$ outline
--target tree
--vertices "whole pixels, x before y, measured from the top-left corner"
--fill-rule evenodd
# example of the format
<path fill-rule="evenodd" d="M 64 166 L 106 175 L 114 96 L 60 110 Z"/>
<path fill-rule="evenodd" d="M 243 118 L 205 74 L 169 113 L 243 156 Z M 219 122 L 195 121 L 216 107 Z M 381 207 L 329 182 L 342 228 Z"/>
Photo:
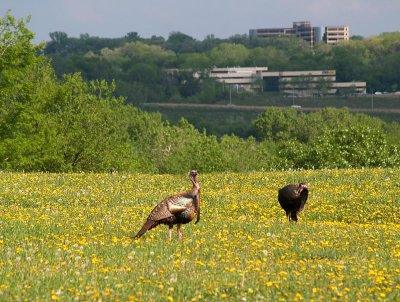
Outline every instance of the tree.
<path fill-rule="evenodd" d="M 364 37 L 360 35 L 352 35 L 350 38 L 350 40 L 355 41 L 359 41 L 364 40 Z"/>
<path fill-rule="evenodd" d="M 336 109 L 338 108 L 323 108 L 322 110 L 308 114 L 300 115 L 297 121 L 296 131 L 296 139 L 303 143 L 307 143 L 323 134 L 327 130 L 332 129 L 357 127 L 357 125 L 363 127 L 369 127 L 374 129 L 383 130 L 383 124 L 382 120 L 363 114 L 353 114 L 346 108 Z"/>
<path fill-rule="evenodd" d="M 130 32 L 125 35 L 125 39 L 129 42 L 133 42 L 137 41 L 141 39 L 139 34 L 136 32 Z"/>
<path fill-rule="evenodd" d="M 63 171 L 107 171 L 111 165 L 118 169 L 134 171 L 140 168 L 141 164 L 128 130 L 135 126 L 131 118 L 140 116 L 139 112 L 132 111 L 132 107 L 124 105 L 125 99 L 114 97 L 115 84 L 104 81 L 85 82 L 80 74 L 66 75 L 62 81 L 58 81 L 48 61 L 42 56 L 36 56 L 40 47 L 33 46 L 30 41 L 33 37 L 32 33 L 26 29 L 24 21 L 17 21 L 7 14 L 0 22 L 0 51 L 3 55 L 0 59 L 2 70 L 0 86 L 0 169 L 34 171 L 38 170 L 58 172 Z"/>
<path fill-rule="evenodd" d="M 215 37 L 215 35 L 211 34 L 209 36 L 208 34 L 202 42 L 201 40 L 199 51 L 203 52 L 207 52 L 222 43 L 222 40 Z"/>
<path fill-rule="evenodd" d="M 372 167 L 382 167 L 391 166 L 395 163 L 399 163 L 399 157 L 398 152 L 393 152 L 392 148 L 388 146 L 385 136 L 381 131 L 367 127 L 358 127 L 331 129 L 327 130 L 311 144 L 308 163 L 305 168 L 349 168 Z"/>
<path fill-rule="evenodd" d="M 146 40 L 148 44 L 153 45 L 158 45 L 163 47 L 165 43 L 165 41 L 164 37 L 160 36 L 158 36 L 152 35 L 151 38 Z"/>
<path fill-rule="evenodd" d="M 289 61 L 289 57 L 287 55 L 284 50 L 281 50 L 271 46 L 264 47 L 257 47 L 251 50 L 248 60 L 249 61 L 249 65 L 254 66 L 267 66 L 269 70 L 275 71 L 280 70 L 285 70 L 288 68 L 287 65 Z"/>
<path fill-rule="evenodd" d="M 247 47 L 247 46 L 249 43 L 249 38 L 247 34 L 236 34 L 228 38 L 228 40 L 230 43 L 237 44 L 241 44 Z"/>
<path fill-rule="evenodd" d="M 181 54 L 177 59 L 177 64 L 178 62 L 180 68 L 193 70 L 194 71 L 206 69 L 211 67 L 211 61 L 207 54 L 203 53 L 184 53 L 186 54 Z"/>
<path fill-rule="evenodd" d="M 58 32 L 53 32 L 49 34 L 51 41 L 48 42 L 46 46 L 46 54 L 50 54 L 57 53 L 65 55 L 67 54 L 67 46 L 69 41 L 68 36 L 65 32 L 64 32 L 56 31 Z"/>
<path fill-rule="evenodd" d="M 293 138 L 295 136 L 294 133 L 296 129 L 298 111 L 292 108 L 288 109 L 279 108 L 275 107 L 271 107 L 264 110 L 257 118 L 254 122 L 255 127 L 258 135 L 261 140 L 266 140 L 277 141 L 289 139 Z"/>
<path fill-rule="evenodd" d="M 24 154 L 30 154 L 38 144 L 38 136 L 45 134 L 37 129 L 47 121 L 41 115 L 37 115 L 35 111 L 46 107 L 48 96 L 52 92 L 51 84 L 54 74 L 48 64 L 43 58 L 36 55 L 43 45 L 34 46 L 31 41 L 34 37 L 33 33 L 27 29 L 26 24 L 30 19 L 25 19 L 17 20 L 8 13 L 0 21 L 0 167 L 7 169 L 24 159 Z M 26 140 L 32 140 L 31 144 Z"/>
<path fill-rule="evenodd" d="M 84 82 L 80 74 L 73 74 L 64 76 L 64 82 L 59 88 L 52 110 L 55 114 L 55 119 L 59 121 L 58 134 L 60 151 L 64 160 L 63 170 L 70 171 L 106 171 L 112 166 L 124 170 L 130 170 L 140 165 L 132 159 L 137 157 L 131 146 L 127 129 L 129 125 L 126 114 L 126 109 L 123 98 L 116 98 L 112 96 L 116 85 L 101 81 Z"/>
<path fill-rule="evenodd" d="M 380 76 L 380 80 L 382 83 L 382 90 L 386 91 L 390 91 L 394 92 L 400 90 L 400 44 L 397 50 L 393 51 L 393 52 L 386 55 L 384 59 L 382 59 L 382 64 L 378 68 Z"/>
<path fill-rule="evenodd" d="M 250 137 L 247 139 L 243 139 L 233 135 L 224 135 L 221 139 L 220 146 L 224 155 L 224 170 L 232 171 L 236 172 L 268 170 L 277 168 L 280 165 L 276 165 L 278 160 L 274 153 L 276 152 L 273 148 L 274 145 L 269 142 L 258 143 L 254 137 Z"/>
<path fill-rule="evenodd" d="M 35 54 L 41 49 L 43 45 L 38 45 L 34 46 L 30 41 L 34 38 L 34 34 L 26 28 L 26 23 L 29 23 L 29 18 L 24 20 L 24 19 L 17 20 L 9 14 L 7 14 L 2 18 L 0 20 L 0 72 L 1 70 L 0 84 L 2 89 L 2 93 L 4 94 L 4 90 L 14 86 L 24 78 L 23 74 L 25 70 L 37 62 L 38 59 Z"/>
<path fill-rule="evenodd" d="M 212 62 L 215 66 L 223 67 L 238 66 L 244 66 L 249 57 L 249 50 L 244 46 L 240 44 L 222 43 L 216 47 L 211 50 L 209 55 Z"/>
<path fill-rule="evenodd" d="M 370 58 L 369 50 L 365 46 L 361 41 L 353 41 L 349 43 L 343 43 L 339 44 L 331 49 L 334 55 L 333 62 L 333 66 L 337 71 L 337 80 L 346 82 L 353 81 L 362 80 L 365 76 L 369 70 Z"/>
<path fill-rule="evenodd" d="M 190 36 L 180 32 L 171 32 L 169 36 L 167 41 L 166 42 L 166 48 L 175 52 L 176 53 L 180 53 L 195 52 L 198 44 L 196 40 Z"/>
<path fill-rule="evenodd" d="M 183 119 L 175 126 L 170 126 L 163 128 L 161 135 L 157 140 L 157 146 L 153 148 L 160 153 L 152 159 L 158 162 L 156 163 L 158 172 L 163 173 L 182 173 L 194 168 L 204 172 L 220 171 L 223 170 L 223 156 L 216 137 L 214 136 L 207 136 L 205 132 L 201 133 L 195 129 L 193 125 L 189 124 L 187 120 Z"/>
<path fill-rule="evenodd" d="M 46 61 L 39 61 L 35 64 L 25 68 L 24 73 L 25 78 L 21 82 L 21 87 L 14 90 L 17 96 L 15 99 L 11 98 L 7 100 L 8 111 L 3 111 L 3 117 L 2 132 L 0 136 L 0 167 L 3 169 L 35 171 L 36 170 L 46 170 L 49 165 L 59 168 L 61 164 L 56 151 L 57 145 L 55 138 L 56 136 L 54 128 L 57 124 L 53 116 L 49 110 L 52 100 L 56 94 L 57 85 L 54 72 Z"/>
<path fill-rule="evenodd" d="M 131 42 L 127 43 L 120 47 L 113 49 L 105 48 L 101 50 L 101 56 L 106 59 L 114 63 L 118 64 L 127 60 L 131 60 L 142 63 L 152 63 L 156 64 L 163 65 L 170 60 L 175 59 L 175 55 L 172 51 L 164 50 L 161 46 L 155 45 L 149 45 L 139 41 L 135 42 Z"/>

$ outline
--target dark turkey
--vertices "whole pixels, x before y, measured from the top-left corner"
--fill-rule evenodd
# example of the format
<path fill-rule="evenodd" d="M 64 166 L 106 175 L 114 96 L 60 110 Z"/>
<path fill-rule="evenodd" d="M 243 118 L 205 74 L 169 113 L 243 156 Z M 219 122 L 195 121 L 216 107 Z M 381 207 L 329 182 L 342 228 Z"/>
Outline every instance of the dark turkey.
<path fill-rule="evenodd" d="M 161 202 L 152 210 L 143 226 L 140 230 L 134 237 L 134 239 L 140 238 L 144 233 L 160 224 L 164 224 L 169 226 L 169 238 L 172 239 L 172 231 L 173 225 L 177 224 L 177 230 L 179 238 L 182 238 L 181 225 L 188 223 L 197 217 L 195 224 L 197 224 L 200 218 L 200 187 L 196 179 L 198 174 L 196 170 L 192 170 L 189 174 L 189 178 L 192 183 L 192 189 L 187 192 L 171 196 Z"/>
<path fill-rule="evenodd" d="M 308 197 L 308 186 L 304 183 L 297 184 L 289 184 L 282 188 L 278 192 L 278 200 L 281 206 L 285 211 L 287 217 L 289 221 L 291 220 L 298 221 L 298 214 L 303 211 Z"/>

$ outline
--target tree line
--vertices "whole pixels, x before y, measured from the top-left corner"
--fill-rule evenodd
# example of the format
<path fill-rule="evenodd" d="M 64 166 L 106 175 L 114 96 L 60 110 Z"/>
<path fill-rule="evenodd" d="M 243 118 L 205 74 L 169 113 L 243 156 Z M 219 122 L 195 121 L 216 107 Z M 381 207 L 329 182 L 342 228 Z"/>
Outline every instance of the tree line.
<path fill-rule="evenodd" d="M 69 37 L 65 32 L 52 32 L 43 52 L 50 59 L 59 77 L 66 73 L 80 71 L 86 80 L 102 79 L 116 81 L 117 85 L 116 93 L 127 97 L 129 102 L 136 103 L 163 101 L 215 102 L 228 97 L 228 90 L 202 72 L 208 68 L 234 66 L 267 66 L 270 71 L 335 69 L 337 73 L 337 80 L 346 82 L 357 81 L 366 81 L 368 92 L 382 91 L 393 92 L 400 90 L 400 53 L 399 48 L 400 32 L 385 33 L 371 37 L 353 36 L 350 41 L 334 45 L 319 44 L 312 49 L 302 40 L 295 37 L 280 37 L 264 39 L 249 39 L 248 35 L 235 35 L 226 39 L 220 39 L 210 35 L 200 41 L 180 32 L 172 32 L 167 39 L 160 37 L 142 38 L 137 32 L 132 32 L 120 38 L 101 38 L 82 34 L 79 38 Z M 193 71 L 200 71 L 200 78 L 193 77 Z"/>
<path fill-rule="evenodd" d="M 219 138 L 198 130 L 183 118 L 176 126 L 162 120 L 160 114 L 141 111 L 123 97 L 116 94 L 116 81 L 96 80 L 87 81 L 81 73 L 66 73 L 58 77 L 49 59 L 42 54 L 43 45 L 32 45 L 33 34 L 26 26 L 27 20 L 18 20 L 7 13 L 0 21 L 0 170 L 22 171 L 75 172 L 85 171 L 98 172 L 108 171 L 112 167 L 122 172 L 171 173 L 182 173 L 194 168 L 203 172 L 234 171 L 238 172 L 296 168 L 333 168 L 391 166 L 400 166 L 399 140 L 396 134 L 400 133 L 398 123 L 386 123 L 381 120 L 361 114 L 351 115 L 348 110 L 328 108 L 316 113 L 305 114 L 293 109 L 268 108 L 253 121 L 258 136 L 245 139 L 232 135 Z M 159 52 L 168 56 L 169 52 L 162 48 L 156 48 Z M 133 53 L 146 57 L 147 51 L 141 53 L 137 51 Z M 115 50 L 108 50 L 111 57 Z"/>

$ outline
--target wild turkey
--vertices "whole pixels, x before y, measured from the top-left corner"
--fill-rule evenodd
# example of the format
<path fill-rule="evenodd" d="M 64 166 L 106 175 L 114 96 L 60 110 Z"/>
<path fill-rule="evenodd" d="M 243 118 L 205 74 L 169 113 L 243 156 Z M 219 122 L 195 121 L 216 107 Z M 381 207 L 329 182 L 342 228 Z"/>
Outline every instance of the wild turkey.
<path fill-rule="evenodd" d="M 134 239 L 140 238 L 144 233 L 160 224 L 164 224 L 169 226 L 169 238 L 172 239 L 172 231 L 173 225 L 177 224 L 177 230 L 179 238 L 182 238 L 181 225 L 191 222 L 197 215 L 196 224 L 200 221 L 200 187 L 196 179 L 198 174 L 196 170 L 191 170 L 189 173 L 189 178 L 193 185 L 191 190 L 185 193 L 174 195 L 162 201 L 152 210 L 143 226 L 140 230 L 134 237 Z"/>
<path fill-rule="evenodd" d="M 289 221 L 291 220 L 298 221 L 298 214 L 303 211 L 308 197 L 308 186 L 304 183 L 297 184 L 289 184 L 282 188 L 278 192 L 278 200 L 281 206 L 285 211 L 287 217 Z"/>

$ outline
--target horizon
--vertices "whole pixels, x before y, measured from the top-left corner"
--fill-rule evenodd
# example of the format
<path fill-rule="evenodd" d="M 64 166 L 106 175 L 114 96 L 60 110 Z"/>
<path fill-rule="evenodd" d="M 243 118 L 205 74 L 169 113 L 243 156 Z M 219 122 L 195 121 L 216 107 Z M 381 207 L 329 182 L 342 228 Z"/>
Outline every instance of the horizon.
<path fill-rule="evenodd" d="M 0 3 L 0 11 L 3 17 L 9 10 L 11 15 L 18 19 L 31 17 L 31 21 L 26 25 L 35 35 L 34 43 L 46 42 L 51 40 L 49 34 L 57 31 L 66 33 L 70 37 L 78 38 L 82 35 L 87 34 L 92 37 L 107 38 L 116 38 L 123 37 L 130 32 L 137 32 L 141 38 L 150 38 L 156 36 L 167 39 L 172 32 L 180 32 L 200 41 L 211 35 L 220 39 L 226 39 L 235 35 L 249 35 L 249 29 L 291 27 L 293 22 L 301 20 L 310 21 L 313 27 L 348 25 L 350 29 L 350 36 L 360 36 L 367 38 L 387 32 L 398 32 L 400 28 L 400 19 L 396 16 L 400 8 L 400 1 L 394 0 L 338 0 L 334 2 L 327 0 L 308 0 L 300 2 L 293 0 L 270 1 L 266 3 L 261 0 L 251 0 L 245 3 L 235 0 L 221 0 L 217 2 L 209 0 L 204 0 L 200 6 L 193 0 L 171 0 L 167 2 L 160 0 L 150 0 L 145 3 L 133 0 L 117 0 L 112 6 L 106 0 L 87 0 L 83 2 L 76 0 L 38 0 L 33 2 L 26 0 L 15 1 L 5 0 Z"/>

